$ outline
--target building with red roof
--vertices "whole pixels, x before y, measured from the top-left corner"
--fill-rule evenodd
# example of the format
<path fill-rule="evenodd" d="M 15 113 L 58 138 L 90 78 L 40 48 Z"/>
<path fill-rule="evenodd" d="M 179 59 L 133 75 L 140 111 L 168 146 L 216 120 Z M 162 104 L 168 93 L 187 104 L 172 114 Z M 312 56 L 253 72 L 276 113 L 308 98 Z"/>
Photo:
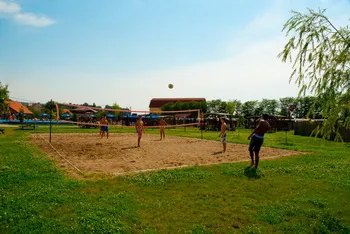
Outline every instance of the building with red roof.
<path fill-rule="evenodd" d="M 5 104 L 7 104 L 10 110 L 11 114 L 17 114 L 21 112 L 22 109 L 23 111 L 23 113 L 29 115 L 33 115 L 33 113 L 25 106 L 19 102 L 11 101 L 5 101 Z"/>

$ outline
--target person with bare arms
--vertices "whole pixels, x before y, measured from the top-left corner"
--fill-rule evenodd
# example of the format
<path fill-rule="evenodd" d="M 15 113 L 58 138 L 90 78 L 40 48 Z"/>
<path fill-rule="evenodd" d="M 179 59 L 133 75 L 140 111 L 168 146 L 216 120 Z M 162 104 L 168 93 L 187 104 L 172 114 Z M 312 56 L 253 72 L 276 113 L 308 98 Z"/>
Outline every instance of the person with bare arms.
<path fill-rule="evenodd" d="M 100 120 L 99 122 L 101 123 L 99 124 L 103 126 L 100 126 L 101 132 L 101 138 L 103 138 L 106 132 L 106 134 L 107 140 L 109 135 L 108 130 L 108 121 L 106 117 L 106 115 L 104 115 Z"/>
<path fill-rule="evenodd" d="M 102 126 L 100 126 L 102 120 L 103 121 L 102 119 L 105 117 L 103 115 L 98 121 L 97 123 L 99 124 L 99 136 L 103 135 L 102 134 Z"/>
<path fill-rule="evenodd" d="M 136 126 L 135 124 L 136 131 L 138 135 L 138 147 L 140 147 L 140 141 L 142 137 L 142 135 L 144 132 L 144 124 L 142 120 L 142 116 L 139 116 L 139 119 L 137 121 Z"/>
<path fill-rule="evenodd" d="M 226 132 L 227 126 L 225 121 L 223 117 L 221 120 L 221 127 L 220 138 L 223 145 L 223 153 L 227 152 L 226 151 Z"/>
<path fill-rule="evenodd" d="M 160 140 L 165 139 L 165 127 L 167 124 L 166 122 L 162 117 L 159 122 L 160 128 L 159 127 L 160 131 Z"/>
<path fill-rule="evenodd" d="M 259 124 L 258 125 L 254 130 L 248 137 L 248 140 L 250 140 L 249 149 L 250 156 L 251 160 L 251 165 L 249 166 L 253 167 L 258 168 L 259 160 L 259 152 L 264 140 L 264 135 L 270 127 L 270 125 L 268 121 L 267 122 L 268 116 L 267 114 L 263 114 L 262 119 L 259 120 Z M 255 161 L 254 158 L 254 153 L 255 155 Z"/>

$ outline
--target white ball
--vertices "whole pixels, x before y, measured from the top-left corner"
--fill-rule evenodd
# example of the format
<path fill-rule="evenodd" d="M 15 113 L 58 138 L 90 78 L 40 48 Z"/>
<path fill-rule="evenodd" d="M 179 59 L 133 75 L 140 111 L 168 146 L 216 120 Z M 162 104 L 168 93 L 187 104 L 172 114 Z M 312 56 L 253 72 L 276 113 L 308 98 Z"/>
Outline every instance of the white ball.
<path fill-rule="evenodd" d="M 168 87 L 170 89 L 174 88 L 173 87 L 173 84 L 169 84 Z"/>

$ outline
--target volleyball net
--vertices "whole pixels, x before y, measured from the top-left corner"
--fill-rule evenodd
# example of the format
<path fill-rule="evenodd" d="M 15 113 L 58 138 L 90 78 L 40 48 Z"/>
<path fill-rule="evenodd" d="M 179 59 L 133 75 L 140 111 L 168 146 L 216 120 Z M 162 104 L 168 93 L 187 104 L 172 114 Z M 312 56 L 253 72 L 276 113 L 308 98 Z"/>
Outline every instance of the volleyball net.
<path fill-rule="evenodd" d="M 108 126 L 110 128 L 134 128 L 139 118 L 141 117 L 144 124 L 144 128 L 166 128 L 191 127 L 199 127 L 200 123 L 201 113 L 200 109 L 166 111 L 160 110 L 153 111 L 147 110 L 137 110 L 119 109 L 103 108 L 62 103 L 56 103 L 56 120 L 58 124 L 70 124 L 85 128 L 96 128 L 104 126 Z M 106 117 L 108 124 L 102 124 L 101 118 Z"/>

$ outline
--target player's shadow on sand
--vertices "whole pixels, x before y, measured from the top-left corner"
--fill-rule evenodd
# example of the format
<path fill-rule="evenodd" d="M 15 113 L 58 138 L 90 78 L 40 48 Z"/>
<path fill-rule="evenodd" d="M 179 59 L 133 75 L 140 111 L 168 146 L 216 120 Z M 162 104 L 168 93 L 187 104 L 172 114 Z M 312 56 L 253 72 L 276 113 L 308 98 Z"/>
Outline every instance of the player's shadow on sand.
<path fill-rule="evenodd" d="M 244 169 L 244 175 L 249 178 L 252 179 L 260 179 L 262 175 L 261 174 L 259 170 L 258 172 L 258 169 L 252 167 L 248 167 Z"/>
<path fill-rule="evenodd" d="M 212 153 L 212 155 L 216 155 L 223 154 L 223 152 L 221 151 L 216 152 Z"/>
<path fill-rule="evenodd" d="M 136 146 L 129 146 L 131 147 L 126 147 L 120 149 L 122 150 L 126 150 L 139 148 Z"/>

